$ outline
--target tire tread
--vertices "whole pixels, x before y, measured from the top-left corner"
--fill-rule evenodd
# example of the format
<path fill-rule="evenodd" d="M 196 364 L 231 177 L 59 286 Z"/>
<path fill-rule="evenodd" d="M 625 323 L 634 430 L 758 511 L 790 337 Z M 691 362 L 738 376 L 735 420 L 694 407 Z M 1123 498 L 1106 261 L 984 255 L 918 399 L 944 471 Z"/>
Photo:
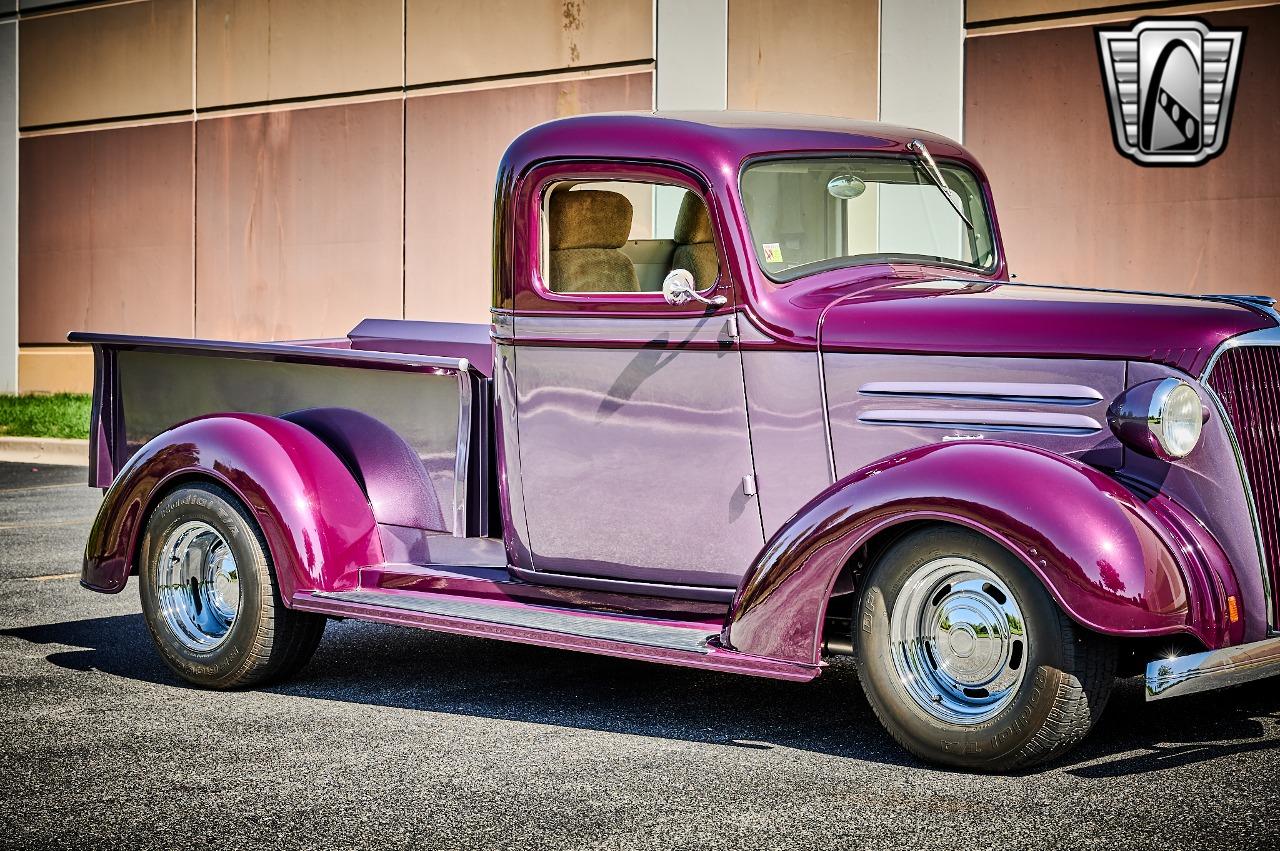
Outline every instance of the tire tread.
<path fill-rule="evenodd" d="M 1056 619 L 1056 633 L 1060 636 L 1064 657 L 1061 669 L 1050 669 L 1055 680 L 1053 702 L 1041 727 L 1016 750 L 989 761 L 964 764 L 955 759 L 941 760 L 938 753 L 924 748 L 888 715 L 888 707 L 868 693 L 868 703 L 877 719 L 894 740 L 914 755 L 924 760 L 982 772 L 1007 772 L 1020 770 L 1058 758 L 1083 740 L 1102 714 L 1114 682 L 1117 658 L 1115 644 L 1105 637 L 1079 627 L 1049 598 L 1049 608 Z M 882 555 L 882 559 L 891 558 L 898 551 L 939 532 L 949 534 L 947 527 L 933 526 L 916 531 L 899 540 Z M 860 641 L 854 641 L 860 679 L 867 690 L 868 679 L 862 669 L 867 663 Z M 855 626 L 862 617 L 859 603 Z M 875 574 L 877 566 L 873 565 L 867 576 Z M 965 530 L 961 534 L 976 535 Z"/>
<path fill-rule="evenodd" d="M 162 659 L 180 676 L 201 686 L 214 689 L 232 689 L 263 685 L 286 678 L 297 672 L 309 660 L 321 640 L 327 619 L 322 615 L 292 610 L 283 604 L 275 569 L 263 532 L 248 510 L 235 495 L 215 482 L 190 482 L 171 492 L 160 503 L 184 491 L 199 490 L 219 499 L 234 510 L 253 534 L 258 551 L 256 555 L 267 588 L 259 596 L 258 612 L 241 611 L 237 617 L 256 615 L 258 627 L 254 632 L 254 644 L 244 655 L 241 663 L 227 673 L 213 677 L 205 677 L 172 659 L 157 633 L 157 626 L 148 621 L 148 625 L 160 648 Z M 147 534 L 154 531 L 148 526 Z"/>

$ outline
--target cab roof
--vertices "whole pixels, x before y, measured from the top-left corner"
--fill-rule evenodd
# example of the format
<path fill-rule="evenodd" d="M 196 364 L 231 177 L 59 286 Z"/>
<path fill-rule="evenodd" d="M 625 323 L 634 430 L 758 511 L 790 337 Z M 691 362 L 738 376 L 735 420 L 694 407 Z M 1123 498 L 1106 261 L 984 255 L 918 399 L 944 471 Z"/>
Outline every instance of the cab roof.
<path fill-rule="evenodd" d="M 902 153 L 913 138 L 923 140 L 935 157 L 957 160 L 982 173 L 973 156 L 959 144 L 936 133 L 877 122 L 801 114 L 737 111 L 655 111 L 600 113 L 556 119 L 530 128 L 514 140 L 503 158 L 503 167 L 517 174 L 538 161 L 570 157 L 675 161 L 708 173 L 730 166 L 735 173 L 744 160 L 757 156 L 789 152 L 822 153 Z"/>

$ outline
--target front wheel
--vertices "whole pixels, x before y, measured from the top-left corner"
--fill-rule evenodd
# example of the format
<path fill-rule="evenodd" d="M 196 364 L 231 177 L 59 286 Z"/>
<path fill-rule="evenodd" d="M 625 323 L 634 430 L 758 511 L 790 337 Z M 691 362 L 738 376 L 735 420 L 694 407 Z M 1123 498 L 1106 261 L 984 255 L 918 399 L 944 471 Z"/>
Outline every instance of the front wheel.
<path fill-rule="evenodd" d="M 896 740 L 917 756 L 934 763 L 973 771 L 1010 771 L 1059 756 L 1083 738 L 1101 713 L 1114 679 L 1115 650 L 1110 641 L 1076 627 L 1051 600 L 1037 578 L 1016 558 L 993 540 L 959 527 L 937 526 L 911 532 L 886 550 L 869 572 L 858 606 L 857 664 L 860 678 L 873 711 Z"/>
<path fill-rule="evenodd" d="M 234 495 L 216 484 L 200 482 L 175 489 L 159 502 L 145 527 L 139 583 L 143 615 L 163 661 L 181 677 L 200 686 L 223 689 L 260 684 L 287 676 L 303 666 L 317 647 L 325 626 L 325 616 L 289 610 L 283 605 L 267 547 L 252 516 Z"/>

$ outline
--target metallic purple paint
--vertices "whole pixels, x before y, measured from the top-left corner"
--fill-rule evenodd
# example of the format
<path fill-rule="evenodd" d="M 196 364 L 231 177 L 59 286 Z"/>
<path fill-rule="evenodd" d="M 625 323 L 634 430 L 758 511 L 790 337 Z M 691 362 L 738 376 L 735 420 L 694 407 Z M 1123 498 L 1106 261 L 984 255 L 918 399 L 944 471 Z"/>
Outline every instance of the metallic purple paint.
<path fill-rule="evenodd" d="M 825 309 L 821 334 L 824 351 L 878 351 L 918 354 L 985 355 L 1098 358 L 1160 362 L 1197 375 L 1218 345 L 1230 337 L 1275 325 L 1270 319 L 1242 305 L 1187 297 L 1015 284 L 987 284 L 940 280 L 891 283 L 858 290 Z"/>
<path fill-rule="evenodd" d="M 1231 442 L 1217 411 L 1211 408 L 1203 429 L 1200 443 L 1191 454 L 1174 464 L 1133 451 L 1126 451 L 1124 465 L 1117 472 L 1145 492 L 1160 495 L 1184 507 L 1226 556 L 1225 561 L 1217 562 L 1214 572 L 1223 587 L 1238 586 L 1238 602 L 1246 641 L 1259 640 L 1267 635 L 1267 617 L 1262 567 L 1243 480 L 1238 472 Z M 1208 398 L 1202 383 L 1161 365 L 1133 362 L 1128 368 L 1130 386 L 1174 376 L 1186 381 Z"/>
<path fill-rule="evenodd" d="M 1190 631 L 1205 641 L 1208 632 L 1193 618 L 1175 539 L 1142 503 L 1110 477 L 1080 463 L 1030 446 L 986 441 L 928 445 L 894 455 L 842 479 L 811 502 L 770 541 L 738 592 L 724 636 L 725 645 L 752 655 L 806 662 L 818 660 L 825 607 L 837 578 L 858 548 L 879 532 L 917 519 L 961 524 L 987 534 L 1017 555 L 1044 583 L 1057 602 L 1073 619 L 1099 632 L 1114 635 L 1156 635 Z"/>
<path fill-rule="evenodd" d="M 376 418 L 355 410 L 340 408 L 312 408 L 285 414 L 280 418 L 299 425 L 318 437 L 344 461 L 358 478 L 376 519 L 381 524 L 444 532 L 449 529 L 438 497 L 427 470 L 414 450 L 391 428 Z"/>
<path fill-rule="evenodd" d="M 711 648 L 705 653 L 694 653 L 603 639 L 564 634 L 514 625 L 500 624 L 336 601 L 310 595 L 298 595 L 292 601 L 293 608 L 336 616 L 428 629 L 432 630 L 640 660 L 786 680 L 805 681 L 813 679 L 821 671 L 818 666 L 757 657 L 716 647 Z"/>
<path fill-rule="evenodd" d="M 297 589 L 339 590 L 357 587 L 360 568 L 383 562 L 376 524 L 367 500 L 341 460 L 324 443 L 300 426 L 277 418 L 251 414 L 227 414 L 190 421 L 158 436 L 132 457 L 106 495 L 86 548 L 82 584 L 99 591 L 118 592 L 124 587 L 128 574 L 145 555 L 138 552 L 148 511 L 171 485 L 193 478 L 221 483 L 249 507 L 262 529 L 278 573 L 282 597 L 288 601 Z"/>
<path fill-rule="evenodd" d="M 366 319 L 349 332 L 346 341 L 348 347 L 354 350 L 431 355 L 464 358 L 476 369 L 489 378 L 494 357 L 492 340 L 485 326 L 480 324 L 454 323 L 411 320 Z"/>
<path fill-rule="evenodd" d="M 1107 404 L 1124 390 L 1125 364 L 1113 361 L 941 356 L 930 357 L 890 354 L 824 353 L 823 359 L 837 476 L 845 476 L 875 461 L 910 448 L 976 434 L 1035 446 L 1070 457 L 1085 458 L 1094 466 L 1117 467 L 1123 462 L 1122 446 L 1106 426 Z M 1056 382 L 1074 384 L 1076 398 L 1036 398 L 1045 385 Z M 867 392 L 872 384 L 900 386 L 898 393 Z M 1092 422 L 1092 427 L 1074 428 L 1053 427 L 1079 424 L 1071 416 Z M 1009 384 L 1004 393 L 995 393 L 992 384 Z"/>
<path fill-rule="evenodd" d="M 985 532 L 1017 555 L 1079 624 L 1114 636 L 1191 635 L 1210 648 L 1261 638 L 1268 631 L 1260 567 L 1244 492 L 1223 424 L 1211 415 L 1200 447 L 1175 465 L 1127 451 L 1103 424 L 1110 401 L 1135 383 L 1202 369 L 1214 348 L 1232 336 L 1276 324 L 1261 311 L 1220 300 L 1011 284 L 996 227 L 997 266 L 986 276 L 905 264 L 861 266 L 816 274 L 779 287 L 759 270 L 737 190 L 742 165 L 757 156 L 862 151 L 901 156 L 911 138 L 924 138 L 936 158 L 968 166 L 991 199 L 983 171 L 962 146 L 919 131 L 811 117 L 694 115 L 588 115 L 535 127 L 514 142 L 500 164 L 495 212 L 494 313 L 490 339 L 482 327 L 370 320 L 342 340 L 286 345 L 142 340 L 120 346 L 383 369 L 454 372 L 465 357 L 488 376 L 475 390 L 494 403 L 470 447 L 487 464 L 492 447 L 503 539 L 445 539 L 428 498 L 404 496 L 404 451 L 329 415 L 307 423 L 340 453 L 297 425 L 272 417 L 231 413 L 188 422 L 157 437 L 128 462 L 109 491 L 86 553 L 84 583 L 117 592 L 132 566 L 146 509 L 167 485 L 187 476 L 220 480 L 250 505 L 262 524 L 291 604 L 314 611 L 765 676 L 806 679 L 818 674 L 825 611 L 832 588 L 859 546 L 878 533 L 915 519 L 957 523 Z M 549 293 L 541 281 L 539 208 L 549 182 L 575 176 L 660 180 L 701 194 L 707 203 L 720 252 L 722 308 L 670 307 L 654 292 L 605 297 Z M 704 656 L 327 600 L 310 592 L 361 588 L 654 614 L 679 612 L 723 636 Z M 108 338 L 82 336 L 99 347 L 91 481 L 106 485 L 127 456 L 116 411 L 117 365 Z M 717 602 L 746 570 L 730 611 Z M 887 410 L 909 411 L 908 425 L 874 416 Z M 1244 616 L 1232 622 L 1226 597 L 1236 595 Z M 364 491 L 338 455 L 357 460 Z M 992 426 L 1003 440 L 964 440 Z"/>

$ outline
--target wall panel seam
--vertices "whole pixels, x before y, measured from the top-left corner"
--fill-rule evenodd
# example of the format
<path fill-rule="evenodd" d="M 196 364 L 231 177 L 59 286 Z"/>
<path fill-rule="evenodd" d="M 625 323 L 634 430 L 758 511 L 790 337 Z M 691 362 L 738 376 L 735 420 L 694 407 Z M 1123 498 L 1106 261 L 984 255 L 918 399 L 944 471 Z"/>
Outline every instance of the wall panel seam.
<path fill-rule="evenodd" d="M 983 30 L 1027 24 L 1046 24 L 1052 26 L 1071 26 L 1073 20 L 1104 15 L 1131 14 L 1136 15 L 1151 11 L 1172 11 L 1184 6 L 1192 14 L 1201 14 L 1207 11 L 1222 11 L 1278 5 L 1274 2 L 1224 2 L 1218 3 L 1206 2 L 1198 3 L 1187 0 L 1144 0 L 1137 2 L 1101 5 L 1093 8 L 1042 13 L 969 21 L 966 3 L 965 29 L 969 31 L 980 31 L 971 34 L 981 35 Z"/>
<path fill-rule="evenodd" d="M 20 127 L 20 134 L 42 134 L 54 131 L 108 129 L 157 123 L 164 119 L 182 120 L 220 117 L 238 110 L 261 111 L 293 107 L 304 108 L 314 104 L 335 105 L 360 99 L 391 99 L 416 94 L 431 94 L 441 90 L 472 86 L 487 88 L 486 83 L 536 84 L 542 82 L 556 82 L 568 78 L 613 76 L 654 70 L 654 60 L 647 59 L 533 72 L 526 72 L 406 86 L 398 86 L 202 107 L 194 110 L 180 110 L 113 117 L 103 117 Z M 596 73 L 608 70 L 617 74 Z"/>

